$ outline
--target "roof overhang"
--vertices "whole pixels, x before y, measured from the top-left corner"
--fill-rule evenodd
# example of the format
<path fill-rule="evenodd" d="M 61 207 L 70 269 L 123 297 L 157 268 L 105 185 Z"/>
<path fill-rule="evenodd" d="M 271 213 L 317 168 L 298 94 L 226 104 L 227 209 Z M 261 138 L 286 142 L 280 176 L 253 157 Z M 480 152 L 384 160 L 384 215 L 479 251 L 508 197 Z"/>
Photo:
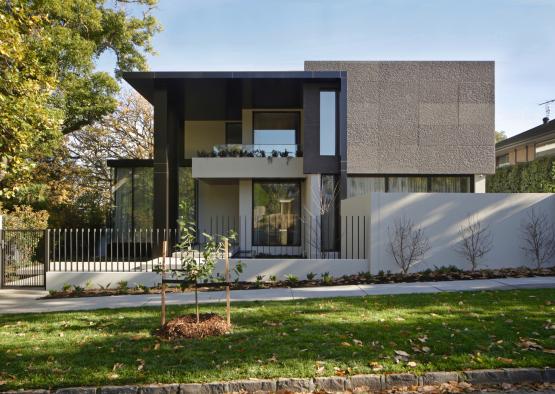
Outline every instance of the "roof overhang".
<path fill-rule="evenodd" d="M 152 103 L 155 81 L 174 81 L 178 84 L 180 80 L 182 81 L 194 79 L 205 79 L 209 80 L 220 79 L 236 80 L 277 79 L 303 80 L 310 81 L 329 81 L 341 79 L 346 77 L 347 71 L 238 71 L 213 71 L 207 72 L 185 71 L 176 72 L 172 71 L 163 71 L 161 72 L 124 72 L 123 77 L 132 87 L 150 102 Z"/>

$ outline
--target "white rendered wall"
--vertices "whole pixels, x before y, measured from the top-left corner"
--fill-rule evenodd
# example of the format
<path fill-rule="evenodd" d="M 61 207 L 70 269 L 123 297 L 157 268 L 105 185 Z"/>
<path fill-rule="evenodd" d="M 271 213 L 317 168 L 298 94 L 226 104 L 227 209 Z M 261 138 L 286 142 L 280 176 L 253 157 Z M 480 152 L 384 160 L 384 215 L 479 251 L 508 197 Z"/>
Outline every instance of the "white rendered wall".
<path fill-rule="evenodd" d="M 388 228 L 392 229 L 395 221 L 404 216 L 411 219 L 422 228 L 430 243 L 431 248 L 422 262 L 413 268 L 414 272 L 436 267 L 452 265 L 468 270 L 471 266 L 454 250 L 460 241 L 459 230 L 467 221 L 468 217 L 472 215 L 490 228 L 493 239 L 493 248 L 481 261 L 481 267 L 494 269 L 526 266 L 533 267 L 532 261 L 526 257 L 521 249 L 522 242 L 521 225 L 526 219 L 533 208 L 539 214 L 546 214 L 550 220 L 555 221 L 555 195 L 526 193 L 513 194 L 431 193 L 372 193 L 370 199 L 371 208 L 370 265 L 373 274 L 383 271 L 399 272 L 399 268 L 394 262 L 388 251 L 389 238 Z"/>
<path fill-rule="evenodd" d="M 249 250 L 252 242 L 252 196 L 253 192 L 252 187 L 252 179 L 239 179 L 239 215 L 240 223 L 239 234 L 240 248 L 243 250 Z"/>
<path fill-rule="evenodd" d="M 474 192 L 477 193 L 486 193 L 486 176 L 482 174 L 476 174 L 478 175 L 474 175 Z"/>

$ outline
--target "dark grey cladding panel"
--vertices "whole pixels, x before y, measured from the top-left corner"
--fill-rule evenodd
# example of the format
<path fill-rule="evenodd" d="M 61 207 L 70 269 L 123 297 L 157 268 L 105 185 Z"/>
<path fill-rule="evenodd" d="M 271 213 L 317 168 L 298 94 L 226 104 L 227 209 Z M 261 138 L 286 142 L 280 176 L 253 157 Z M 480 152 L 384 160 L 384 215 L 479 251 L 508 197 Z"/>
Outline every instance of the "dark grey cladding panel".
<path fill-rule="evenodd" d="M 304 142 L 303 151 L 303 165 L 304 173 L 323 173 L 332 174 L 339 173 L 339 158 L 332 156 L 320 156 L 319 100 L 320 90 L 324 88 L 334 87 L 333 85 L 317 83 L 307 83 L 303 85 Z"/>
<path fill-rule="evenodd" d="M 330 70 L 347 72 L 347 173 L 437 173 L 484 174 L 493 173 L 495 169 L 494 144 L 494 62 L 468 61 L 387 62 L 333 61 L 307 61 L 304 66 L 307 71 Z"/>

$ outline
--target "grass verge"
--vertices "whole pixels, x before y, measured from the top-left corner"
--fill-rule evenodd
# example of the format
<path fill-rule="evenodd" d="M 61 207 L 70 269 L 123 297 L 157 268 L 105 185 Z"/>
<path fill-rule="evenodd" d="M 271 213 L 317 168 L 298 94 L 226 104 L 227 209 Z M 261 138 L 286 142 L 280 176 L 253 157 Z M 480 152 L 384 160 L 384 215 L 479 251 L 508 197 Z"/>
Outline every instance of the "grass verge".
<path fill-rule="evenodd" d="M 555 289 L 399 295 L 307 300 L 284 302 L 249 302 L 232 304 L 233 333 L 222 337 L 168 343 L 150 334 L 159 322 L 159 308 L 143 308 L 0 316 L 0 390 L 24 388 L 49 388 L 90 385 L 198 382 L 247 378 L 304 377 L 367 373 L 416 372 L 507 367 L 543 367 L 555 365 L 555 355 L 549 352 L 555 345 Z M 169 317 L 193 312 L 193 306 L 170 306 Z M 203 305 L 200 310 L 225 314 L 223 305 Z"/>

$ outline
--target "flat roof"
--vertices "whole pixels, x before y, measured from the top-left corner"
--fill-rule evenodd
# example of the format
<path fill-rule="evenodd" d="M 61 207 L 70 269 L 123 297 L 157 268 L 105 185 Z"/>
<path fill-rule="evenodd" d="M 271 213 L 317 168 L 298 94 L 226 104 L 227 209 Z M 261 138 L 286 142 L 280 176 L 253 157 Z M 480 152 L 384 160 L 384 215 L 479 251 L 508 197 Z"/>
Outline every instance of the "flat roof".
<path fill-rule="evenodd" d="M 300 84 L 303 81 L 328 81 L 346 78 L 348 72 L 344 71 L 149 71 L 147 72 L 123 72 L 123 79 L 129 83 L 132 87 L 150 102 L 152 103 L 155 80 L 173 80 L 184 83 L 187 81 L 214 80 L 227 80 L 231 81 L 250 80 L 284 80 L 295 81 Z"/>

